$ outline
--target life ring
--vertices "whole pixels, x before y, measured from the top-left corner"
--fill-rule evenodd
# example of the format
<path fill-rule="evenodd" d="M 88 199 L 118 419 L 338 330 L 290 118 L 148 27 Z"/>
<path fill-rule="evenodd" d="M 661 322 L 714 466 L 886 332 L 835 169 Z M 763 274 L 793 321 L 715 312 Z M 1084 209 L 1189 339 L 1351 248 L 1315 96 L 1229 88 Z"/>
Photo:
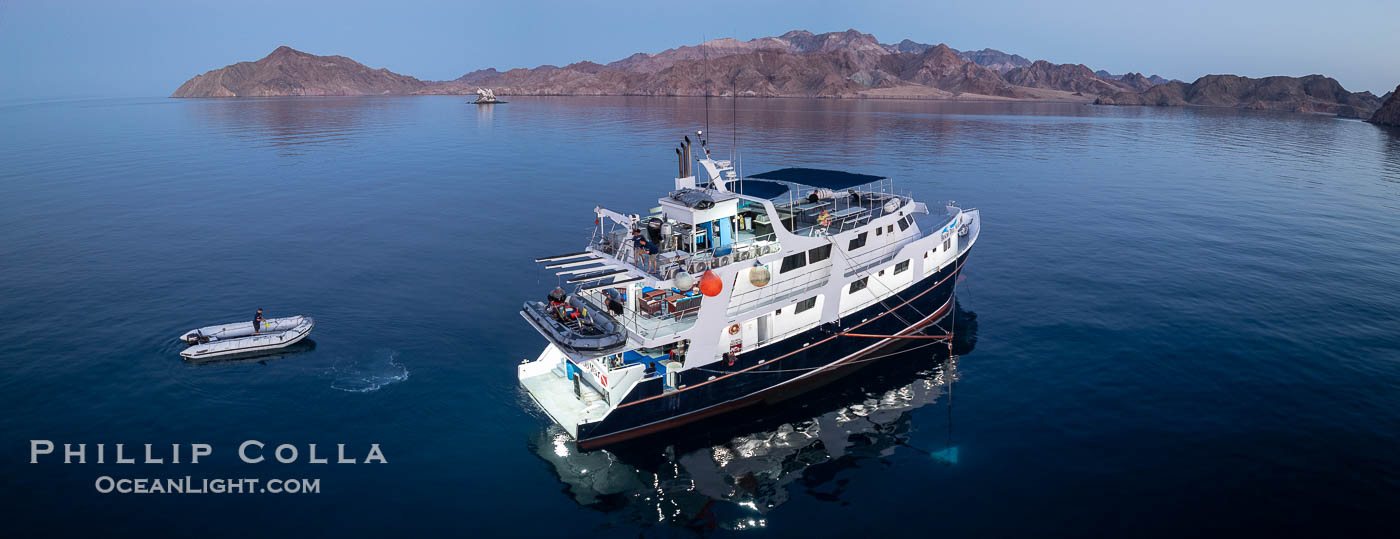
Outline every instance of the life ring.
<path fill-rule="evenodd" d="M 737 324 L 733 324 L 728 328 L 728 332 L 730 335 L 734 335 L 738 334 L 740 330 L 740 326 Z"/>

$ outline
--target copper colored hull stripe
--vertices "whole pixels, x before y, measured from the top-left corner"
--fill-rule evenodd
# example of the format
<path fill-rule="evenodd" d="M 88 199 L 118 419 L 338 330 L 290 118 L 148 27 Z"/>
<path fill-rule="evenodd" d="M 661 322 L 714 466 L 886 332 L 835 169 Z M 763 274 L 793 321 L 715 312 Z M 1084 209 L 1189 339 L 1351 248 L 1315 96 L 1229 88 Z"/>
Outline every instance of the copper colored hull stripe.
<path fill-rule="evenodd" d="M 589 450 L 625 441 L 681 426 L 737 409 L 752 405 L 762 400 L 768 395 L 776 391 L 790 389 L 782 385 L 777 385 L 753 394 L 684 415 L 633 428 L 627 430 L 577 442 L 580 449 Z M 891 342 L 880 342 L 825 366 L 822 370 L 834 370 L 849 360 L 872 353 Z M 933 314 L 908 328 L 912 330 L 926 326 L 951 311 L 952 298 Z M 804 378 L 798 377 L 786 383 L 803 383 Z M 805 378 L 806 382 L 810 382 L 813 378 Z"/>

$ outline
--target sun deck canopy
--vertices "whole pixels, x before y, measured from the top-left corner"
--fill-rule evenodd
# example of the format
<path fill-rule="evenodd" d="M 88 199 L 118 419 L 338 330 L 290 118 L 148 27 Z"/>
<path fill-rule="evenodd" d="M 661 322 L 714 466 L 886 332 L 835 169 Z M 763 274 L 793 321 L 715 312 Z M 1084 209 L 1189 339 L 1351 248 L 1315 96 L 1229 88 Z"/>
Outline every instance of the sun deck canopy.
<path fill-rule="evenodd" d="M 869 184 L 886 179 L 885 177 L 831 170 L 804 168 L 785 168 L 749 176 L 749 178 L 778 181 L 804 185 L 812 187 L 836 190 L 846 189 Z"/>
<path fill-rule="evenodd" d="M 730 185 L 730 189 L 736 192 L 747 196 L 764 199 L 775 199 L 780 196 L 785 195 L 789 190 L 789 186 L 786 184 L 769 181 L 746 179 L 739 182 L 735 182 Z"/>

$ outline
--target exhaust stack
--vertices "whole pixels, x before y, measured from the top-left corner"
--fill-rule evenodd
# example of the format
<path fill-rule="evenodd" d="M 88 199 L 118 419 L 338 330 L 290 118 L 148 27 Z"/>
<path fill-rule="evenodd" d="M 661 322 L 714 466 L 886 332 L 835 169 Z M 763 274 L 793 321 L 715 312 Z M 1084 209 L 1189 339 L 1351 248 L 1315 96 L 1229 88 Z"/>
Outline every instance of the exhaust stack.
<path fill-rule="evenodd" d="M 683 145 L 684 151 L 684 159 L 683 176 L 691 176 L 692 158 L 691 142 L 688 135 L 683 137 L 684 141 Z"/>

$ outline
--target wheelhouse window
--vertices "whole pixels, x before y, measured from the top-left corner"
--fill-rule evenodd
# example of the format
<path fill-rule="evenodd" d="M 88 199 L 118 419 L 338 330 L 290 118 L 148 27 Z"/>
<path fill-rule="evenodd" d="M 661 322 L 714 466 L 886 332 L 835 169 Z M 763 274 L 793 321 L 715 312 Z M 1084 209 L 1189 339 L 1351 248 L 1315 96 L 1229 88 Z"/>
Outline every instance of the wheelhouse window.
<path fill-rule="evenodd" d="M 802 267 L 806 265 L 806 252 L 800 252 L 783 258 L 780 268 L 780 273 L 785 273 Z"/>
<path fill-rule="evenodd" d="M 951 238 L 947 239 L 945 239 L 943 245 L 943 249 L 946 251 L 951 249 Z"/>
<path fill-rule="evenodd" d="M 849 292 L 852 294 L 866 288 L 868 284 L 868 276 L 854 281 L 850 283 Z"/>
<path fill-rule="evenodd" d="M 868 232 L 862 232 L 854 238 L 850 240 L 848 247 L 848 251 L 853 251 L 866 245 L 867 236 Z"/>
<path fill-rule="evenodd" d="M 832 245 L 829 244 L 809 250 L 807 259 L 808 263 L 815 263 L 829 258 L 831 253 Z"/>
<path fill-rule="evenodd" d="M 795 309 L 795 313 L 799 314 L 815 307 L 817 297 L 814 296 L 803 300 L 797 303 Z"/>
<path fill-rule="evenodd" d="M 897 264 L 894 268 L 894 273 L 896 275 L 908 270 L 910 266 L 910 261 L 906 260 Z"/>
<path fill-rule="evenodd" d="M 899 226 L 901 231 L 907 230 L 910 225 L 911 216 L 906 216 L 906 217 L 898 221 Z"/>

